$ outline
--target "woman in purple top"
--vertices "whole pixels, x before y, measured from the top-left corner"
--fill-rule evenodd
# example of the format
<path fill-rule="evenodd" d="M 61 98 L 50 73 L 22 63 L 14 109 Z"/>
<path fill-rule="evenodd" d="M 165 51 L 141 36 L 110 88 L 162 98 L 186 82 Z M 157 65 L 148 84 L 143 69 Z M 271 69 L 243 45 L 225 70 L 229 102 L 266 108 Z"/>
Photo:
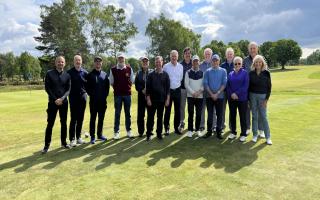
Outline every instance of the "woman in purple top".
<path fill-rule="evenodd" d="M 232 139 L 236 138 L 236 122 L 237 110 L 238 108 L 240 118 L 241 132 L 240 137 L 240 141 L 243 142 L 246 140 L 246 132 L 247 128 L 246 121 L 246 115 L 248 103 L 248 96 L 249 78 L 248 73 L 242 67 L 242 61 L 243 61 L 241 57 L 235 57 L 233 61 L 234 65 L 234 71 L 230 72 L 228 76 L 227 87 L 227 94 L 229 107 L 230 117 L 231 133 L 228 137 L 228 139 Z"/>

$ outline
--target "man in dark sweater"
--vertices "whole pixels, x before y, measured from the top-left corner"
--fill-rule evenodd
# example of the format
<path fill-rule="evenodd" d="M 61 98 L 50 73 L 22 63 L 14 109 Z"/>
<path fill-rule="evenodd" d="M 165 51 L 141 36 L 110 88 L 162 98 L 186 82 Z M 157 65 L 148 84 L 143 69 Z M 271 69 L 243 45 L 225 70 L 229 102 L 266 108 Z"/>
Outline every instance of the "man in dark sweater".
<path fill-rule="evenodd" d="M 61 127 L 61 144 L 63 148 L 69 149 L 71 147 L 66 143 L 67 131 L 67 122 L 68 102 L 67 97 L 70 93 L 71 83 L 70 75 L 63 70 L 65 66 L 65 58 L 62 56 L 58 56 L 55 60 L 55 64 L 56 68 L 48 71 L 45 77 L 45 89 L 48 95 L 49 103 L 48 101 L 47 116 L 47 125 L 45 133 L 45 144 L 42 153 L 47 153 L 51 142 L 52 132 L 52 128 L 53 128 L 57 112 L 59 111 Z"/>
<path fill-rule="evenodd" d="M 87 92 L 90 97 L 90 133 L 91 139 L 89 143 L 94 144 L 96 140 L 95 137 L 95 124 L 97 115 L 98 115 L 97 134 L 98 139 L 104 141 L 108 139 L 103 135 L 103 123 L 107 106 L 107 98 L 109 91 L 110 86 L 108 77 L 106 72 L 101 70 L 102 64 L 102 58 L 97 55 L 94 59 L 94 69 L 88 74 L 87 79 L 87 84 L 86 86 Z"/>
<path fill-rule="evenodd" d="M 70 113 L 71 117 L 69 129 L 69 137 L 71 147 L 78 145 L 76 144 L 81 144 L 85 143 L 81 136 L 81 131 L 86 107 L 87 95 L 85 87 L 86 81 L 86 77 L 88 73 L 82 66 L 82 57 L 79 55 L 74 55 L 74 67 L 67 71 L 71 78 L 71 89 L 69 97 L 70 109 Z"/>
<path fill-rule="evenodd" d="M 151 138 L 154 124 L 154 117 L 156 111 L 157 113 L 157 127 L 156 131 L 158 139 L 162 139 L 162 132 L 163 116 L 164 106 L 168 106 L 170 102 L 170 82 L 169 75 L 162 69 L 163 61 L 162 56 L 157 56 L 155 59 L 155 71 L 149 74 L 147 81 L 146 88 L 147 105 L 148 105 L 147 131 L 146 133 L 148 142 Z"/>
<path fill-rule="evenodd" d="M 136 73 L 135 82 L 135 87 L 138 93 L 138 99 L 137 118 L 137 122 L 139 137 L 142 137 L 145 130 L 145 111 L 147 107 L 146 98 L 146 81 L 148 76 L 151 72 L 152 71 L 149 67 L 149 60 L 147 57 L 143 57 L 139 60 L 141 60 L 141 69 Z"/>
<path fill-rule="evenodd" d="M 125 58 L 124 54 L 120 53 L 117 57 L 118 61 L 117 65 L 111 68 L 109 77 L 110 83 L 113 87 L 114 91 L 114 105 L 115 109 L 114 126 L 114 139 L 120 139 L 119 127 L 120 123 L 120 118 L 122 103 L 124 104 L 125 118 L 125 124 L 127 133 L 127 137 L 131 138 L 133 136 L 131 132 L 131 116 L 130 112 L 131 102 L 131 87 L 134 80 L 134 76 L 132 68 L 128 65 L 125 64 Z"/>

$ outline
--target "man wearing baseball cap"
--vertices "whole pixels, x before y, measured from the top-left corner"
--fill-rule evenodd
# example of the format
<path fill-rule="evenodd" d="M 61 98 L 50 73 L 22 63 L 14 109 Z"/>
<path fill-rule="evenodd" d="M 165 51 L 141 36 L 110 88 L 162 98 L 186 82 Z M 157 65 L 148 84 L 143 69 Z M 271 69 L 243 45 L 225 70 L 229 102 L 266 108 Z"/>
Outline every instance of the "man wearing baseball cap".
<path fill-rule="evenodd" d="M 200 70 L 199 65 L 200 65 L 199 61 L 200 61 L 199 57 L 195 54 L 192 58 L 192 68 L 190 69 L 186 72 L 185 77 L 184 84 L 187 91 L 188 111 L 188 130 L 187 135 L 188 137 L 192 137 L 194 131 L 199 135 L 197 136 L 201 136 L 200 128 L 201 116 L 201 115 L 203 100 L 203 79 L 204 73 Z M 194 128 L 194 120 L 193 122 L 194 114 L 194 110 L 196 110 L 195 129 Z"/>
<path fill-rule="evenodd" d="M 109 80 L 111 85 L 113 86 L 114 92 L 114 105 L 115 109 L 114 124 L 114 139 L 120 139 L 120 131 L 119 127 L 120 123 L 120 119 L 122 104 L 124 104 L 125 118 L 125 124 L 127 135 L 129 138 L 133 137 L 131 130 L 131 116 L 130 112 L 131 104 L 131 87 L 134 80 L 134 76 L 132 68 L 128 65 L 125 64 L 125 56 L 122 52 L 117 55 L 117 65 L 112 67 L 110 70 Z"/>
<path fill-rule="evenodd" d="M 206 100 L 206 104 L 208 113 L 207 126 L 207 132 L 204 138 L 208 138 L 208 137 L 212 136 L 213 130 L 213 110 L 215 107 L 217 120 L 216 131 L 217 135 L 216 135 L 218 139 L 223 139 L 221 134 L 222 132 L 222 126 L 223 104 L 224 94 L 223 92 L 226 86 L 227 81 L 227 77 L 226 70 L 220 67 L 220 58 L 218 54 L 214 54 L 212 57 L 212 66 L 205 72 L 204 76 L 203 85 L 208 94 L 208 96 Z"/>

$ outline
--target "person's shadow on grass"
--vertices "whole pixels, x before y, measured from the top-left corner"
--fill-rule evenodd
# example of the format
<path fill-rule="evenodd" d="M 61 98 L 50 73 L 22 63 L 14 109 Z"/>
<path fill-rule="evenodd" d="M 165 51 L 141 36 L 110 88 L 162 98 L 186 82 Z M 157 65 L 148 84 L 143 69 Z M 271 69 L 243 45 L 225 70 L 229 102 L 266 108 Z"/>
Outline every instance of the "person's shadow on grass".
<path fill-rule="evenodd" d="M 157 151 L 150 155 L 146 163 L 149 166 L 154 166 L 162 159 L 174 158 L 170 165 L 173 168 L 178 168 L 186 161 L 191 160 L 202 159 L 203 161 L 199 167 L 207 168 L 213 166 L 216 168 L 224 168 L 225 171 L 231 173 L 235 172 L 246 166 L 251 165 L 258 157 L 258 152 L 266 146 L 265 144 L 256 144 L 252 142 L 241 143 L 237 140 L 231 141 L 227 139 L 220 141 L 213 137 L 207 139 L 197 138 L 188 138 L 184 136 L 179 136 L 171 133 L 170 136 L 166 137 L 162 140 L 154 139 L 147 143 L 144 138 L 133 138 L 135 139 L 122 138 L 119 140 L 109 140 L 105 142 L 98 142 L 96 145 L 84 144 L 69 150 L 65 150 L 61 148 L 54 149 L 50 151 L 45 155 L 41 155 L 39 151 L 29 156 L 10 161 L 6 163 L 0 164 L 0 170 L 9 169 L 13 168 L 16 173 L 25 171 L 34 166 L 44 164 L 43 169 L 53 169 L 63 162 L 83 157 L 83 162 L 93 162 L 101 157 L 105 157 L 96 164 L 96 170 L 101 170 L 113 164 L 122 164 L 128 161 L 132 158 L 136 158 L 144 156 L 153 151 Z"/>
<path fill-rule="evenodd" d="M 206 139 L 196 137 L 192 138 L 184 137 L 179 140 L 166 148 L 154 153 L 150 155 L 150 159 L 146 162 L 150 166 L 154 166 L 158 162 L 163 159 L 174 158 L 170 165 L 173 168 L 177 168 L 181 166 L 185 161 L 191 160 L 195 160 L 199 159 L 204 161 L 199 166 L 203 168 L 207 168 L 212 166 L 216 168 L 224 168 L 225 172 L 233 173 L 239 170 L 244 167 L 252 164 L 258 157 L 258 152 L 266 146 L 266 144 L 260 144 L 260 141 L 256 144 L 250 141 L 243 143 L 238 140 L 231 140 L 225 139 L 221 141 L 213 137 Z"/>

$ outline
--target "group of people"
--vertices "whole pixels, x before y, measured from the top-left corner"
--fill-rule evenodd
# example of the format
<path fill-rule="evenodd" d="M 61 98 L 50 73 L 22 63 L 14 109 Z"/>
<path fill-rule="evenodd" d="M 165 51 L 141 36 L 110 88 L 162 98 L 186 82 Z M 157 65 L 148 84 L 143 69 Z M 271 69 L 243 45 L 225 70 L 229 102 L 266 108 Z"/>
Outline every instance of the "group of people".
<path fill-rule="evenodd" d="M 97 55 L 94 59 L 94 68 L 89 73 L 82 67 L 82 59 L 80 55 L 74 55 L 74 67 L 64 72 L 65 58 L 59 55 L 55 60 L 55 68 L 47 72 L 45 79 L 45 89 L 49 98 L 47 112 L 47 126 L 45 134 L 45 143 L 42 153 L 46 153 L 50 146 L 53 127 L 57 112 L 59 111 L 61 126 L 61 146 L 68 149 L 86 142 L 81 137 L 81 131 L 86 107 L 87 95 L 89 96 L 90 118 L 90 143 L 94 144 L 97 139 L 104 141 L 108 139 L 103 134 L 103 126 L 107 105 L 107 99 L 111 84 L 114 94 L 114 139 L 120 139 L 120 116 L 123 105 L 125 114 L 125 127 L 128 138 L 134 137 L 131 128 L 131 90 L 133 82 L 138 93 L 137 124 L 139 137 L 143 137 L 145 132 L 147 142 L 152 138 L 155 114 L 157 113 L 156 132 L 157 139 L 162 139 L 163 135 L 168 136 L 170 132 L 170 120 L 172 103 L 174 107 L 174 121 L 173 125 L 175 134 L 181 135 L 185 127 L 185 108 L 187 103 L 188 118 L 187 137 L 192 137 L 195 132 L 199 137 L 208 138 L 214 134 L 219 139 L 223 139 L 222 134 L 228 125 L 230 132 L 228 139 L 234 140 L 237 136 L 236 119 L 238 110 L 241 129 L 239 141 L 244 142 L 252 129 L 253 135 L 252 141 L 257 142 L 258 137 L 266 138 L 266 143 L 272 145 L 267 114 L 267 103 L 271 93 L 271 78 L 264 57 L 258 54 L 258 46 L 254 41 L 248 45 L 249 55 L 243 59 L 234 55 L 233 48 L 226 48 L 226 60 L 220 65 L 220 55 L 213 53 L 209 47 L 204 50 L 204 61 L 200 62 L 199 56 L 193 55 L 191 49 L 187 47 L 183 52 L 183 61 L 178 63 L 179 53 L 175 50 L 170 51 L 170 61 L 164 65 L 162 56 L 155 56 L 155 69 L 149 69 L 149 57 L 140 57 L 141 69 L 134 75 L 132 68 L 125 63 L 125 56 L 121 53 L 117 55 L 117 64 L 111 68 L 109 74 L 102 70 L 102 58 Z M 68 99 L 69 99 L 71 118 L 69 128 L 69 136 L 70 144 L 67 143 L 67 125 Z M 227 103 L 229 107 L 229 124 L 225 124 L 225 112 Z M 205 134 L 205 117 L 207 109 L 206 132 Z M 147 119 L 145 124 L 145 115 L 147 109 Z M 250 118 L 252 113 L 252 125 Z"/>

